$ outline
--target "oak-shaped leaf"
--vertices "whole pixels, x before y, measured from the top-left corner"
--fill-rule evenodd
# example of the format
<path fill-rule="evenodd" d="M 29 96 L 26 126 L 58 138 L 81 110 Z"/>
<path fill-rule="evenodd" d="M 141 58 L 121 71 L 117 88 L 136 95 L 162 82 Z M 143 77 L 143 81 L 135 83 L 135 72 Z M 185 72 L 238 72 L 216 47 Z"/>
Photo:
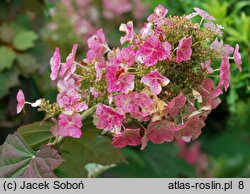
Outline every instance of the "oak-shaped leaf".
<path fill-rule="evenodd" d="M 26 142 L 33 150 L 37 150 L 39 149 L 41 145 L 46 144 L 49 140 L 49 139 L 53 137 L 53 136 L 50 130 L 53 124 L 53 122 L 38 121 L 30 124 L 24 125 L 17 129 L 18 133 L 23 137 Z"/>
<path fill-rule="evenodd" d="M 63 162 L 63 160 L 56 150 L 46 145 L 41 146 L 40 150 L 36 152 L 31 149 L 26 143 L 22 137 L 17 133 L 8 136 L 2 148 L 2 152 L 0 158 L 0 177 L 5 178 L 19 178 L 23 177 L 28 178 L 57 178 L 53 171 L 56 168 Z"/>

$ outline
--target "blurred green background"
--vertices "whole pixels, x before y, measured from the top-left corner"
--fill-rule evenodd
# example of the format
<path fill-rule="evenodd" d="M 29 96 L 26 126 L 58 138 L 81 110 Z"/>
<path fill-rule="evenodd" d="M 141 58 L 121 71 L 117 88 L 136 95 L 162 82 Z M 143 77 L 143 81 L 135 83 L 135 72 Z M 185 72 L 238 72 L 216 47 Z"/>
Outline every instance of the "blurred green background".
<path fill-rule="evenodd" d="M 16 93 L 19 88 L 23 89 L 29 101 L 33 101 L 41 97 L 54 101 L 57 93 L 55 86 L 49 79 L 49 59 L 55 47 L 60 47 L 64 58 L 71 49 L 73 43 L 78 43 L 80 47 L 78 59 L 84 58 L 86 49 L 86 40 L 99 28 L 103 28 L 111 47 L 118 46 L 120 35 L 119 24 L 126 21 L 133 20 L 137 29 L 143 25 L 145 19 L 158 4 L 162 4 L 169 9 L 169 15 L 181 15 L 191 13 L 194 7 L 202 8 L 212 15 L 217 18 L 217 23 L 225 27 L 223 37 L 225 42 L 232 45 L 239 44 L 243 60 L 243 72 L 239 74 L 236 65 L 232 66 L 231 82 L 229 91 L 221 97 L 222 101 L 221 105 L 209 115 L 202 133 L 198 140 L 187 145 L 180 145 L 176 143 L 157 145 L 150 144 L 145 151 L 141 151 L 137 148 L 126 148 L 122 150 L 129 162 L 112 168 L 100 175 L 102 177 L 250 177 L 250 61 L 250 0 L 156 0 L 152 1 L 142 0 L 112 0 L 119 6 L 109 7 L 105 4 L 105 0 L 32 0 L 0 0 L 0 144 L 2 144 L 9 133 L 13 133 L 19 126 L 42 119 L 43 115 L 28 107 L 23 115 L 16 115 Z M 189 161 L 188 156 L 196 159 Z"/>

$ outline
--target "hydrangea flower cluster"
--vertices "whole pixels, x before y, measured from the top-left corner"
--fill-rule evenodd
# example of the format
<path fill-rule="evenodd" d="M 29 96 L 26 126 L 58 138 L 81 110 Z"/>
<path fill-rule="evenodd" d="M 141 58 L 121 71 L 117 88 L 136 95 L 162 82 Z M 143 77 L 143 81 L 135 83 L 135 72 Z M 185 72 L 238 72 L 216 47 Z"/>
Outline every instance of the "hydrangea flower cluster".
<path fill-rule="evenodd" d="M 75 59 L 77 47 L 76 43 L 65 62 L 61 62 L 59 48 L 55 48 L 55 52 L 50 61 L 51 67 L 51 80 L 57 80 L 59 93 L 57 97 L 57 103 L 51 104 L 47 101 L 40 100 L 39 108 L 47 113 L 46 118 L 51 118 L 55 121 L 52 131 L 55 136 L 70 136 L 78 139 L 82 134 L 82 114 L 86 113 L 88 108 L 95 109 L 94 118 L 94 123 L 97 128 L 113 136 L 113 145 L 119 148 L 127 146 L 136 146 L 140 145 L 143 150 L 149 141 L 158 144 L 165 142 L 171 142 L 175 140 L 187 142 L 195 139 L 201 134 L 201 130 L 205 125 L 205 121 L 209 113 L 220 104 L 219 95 L 228 90 L 230 79 L 230 60 L 233 59 L 240 71 L 242 62 L 238 44 L 234 47 L 223 43 L 222 36 L 223 27 L 213 22 L 215 18 L 199 8 L 194 8 L 195 12 L 185 16 L 172 16 L 166 17 L 168 10 L 159 4 L 147 19 L 147 21 L 139 32 L 135 32 L 132 21 L 120 25 L 120 30 L 125 33 L 120 40 L 122 47 L 110 49 L 102 29 L 98 30 L 95 35 L 88 39 L 88 51 L 85 59 L 78 63 Z M 22 95 L 18 93 L 18 113 L 22 109 L 24 102 Z M 201 17 L 200 23 L 192 23 L 192 17 Z M 221 63 L 219 69 L 213 69 L 217 62 Z M 218 81 L 213 81 L 210 77 L 218 77 Z"/>

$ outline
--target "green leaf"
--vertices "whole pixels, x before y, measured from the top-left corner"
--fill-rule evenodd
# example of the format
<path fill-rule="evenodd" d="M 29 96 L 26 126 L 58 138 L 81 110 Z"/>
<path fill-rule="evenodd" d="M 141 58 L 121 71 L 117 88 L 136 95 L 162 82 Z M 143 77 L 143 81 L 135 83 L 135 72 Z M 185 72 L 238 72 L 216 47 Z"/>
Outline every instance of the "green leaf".
<path fill-rule="evenodd" d="M 107 174 L 111 174 L 113 177 L 134 178 L 163 178 L 186 177 L 195 177 L 196 175 L 194 166 L 189 165 L 189 164 L 178 156 L 179 149 L 177 145 L 175 144 L 164 143 L 160 145 L 149 143 L 146 149 L 142 151 L 133 149 L 133 153 L 131 147 L 123 149 L 123 153 L 125 151 L 128 162 L 127 164 L 121 164 L 107 171 Z M 137 154 L 141 161 L 138 161 L 133 155 Z M 133 154 L 131 156 L 131 151 Z"/>
<path fill-rule="evenodd" d="M 52 170 L 59 166 L 63 161 L 61 157 L 57 151 L 46 145 L 41 147 L 41 148 L 38 152 L 34 152 L 26 143 L 22 137 L 17 133 L 13 135 L 9 135 L 3 145 L 2 151 L 0 159 L 0 177 L 5 178 L 17 177 L 32 178 L 52 178 L 56 177 Z"/>
<path fill-rule="evenodd" d="M 48 143 L 50 138 L 52 138 L 52 133 L 51 135 L 50 128 L 52 127 L 53 123 L 51 122 L 40 121 L 31 124 L 25 125 L 17 129 L 17 130 L 19 133 L 25 140 L 32 149 L 35 150 L 39 149 L 39 148 L 42 144 L 46 144 Z"/>
<path fill-rule="evenodd" d="M 244 178 L 242 177 L 248 178 L 250 174 L 250 168 L 249 162 L 250 158 L 248 154 L 248 156 L 244 156 L 239 154 L 235 156 L 228 156 L 224 157 L 214 158 L 212 164 L 213 169 L 210 169 L 210 173 L 214 176 L 212 177 L 223 178 L 237 178 L 239 177 Z"/>
<path fill-rule="evenodd" d="M 220 155 L 225 156 L 231 156 L 236 155 L 236 153 L 244 155 L 249 155 L 250 157 L 249 148 L 249 144 L 243 135 L 243 132 L 238 131 L 237 128 L 233 128 L 233 130 L 228 130 L 220 135 L 218 135 L 212 139 L 207 140 L 206 144 L 209 154 L 215 156 L 215 157 L 219 157 Z M 233 141 L 233 146 L 231 146 L 232 144 Z M 235 121 L 238 122 L 238 121 L 239 120 Z"/>
<path fill-rule="evenodd" d="M 32 74 L 38 69 L 38 65 L 36 60 L 32 55 L 26 54 L 20 54 L 22 55 L 18 55 L 17 58 L 18 64 L 22 75 L 27 77 L 31 74 Z"/>
<path fill-rule="evenodd" d="M 91 163 L 96 163 L 102 165 L 110 165 L 125 162 L 125 160 L 120 150 L 115 148 L 111 143 L 111 139 L 107 136 L 99 135 L 99 130 L 95 129 L 93 125 L 88 125 L 87 129 L 84 130 L 83 135 L 80 139 L 67 138 L 61 145 L 59 149 L 65 161 L 56 172 L 57 175 L 67 177 L 87 177 L 88 174 L 84 166 Z"/>
<path fill-rule="evenodd" d="M 13 43 L 16 49 L 21 50 L 25 50 L 29 48 L 32 48 L 34 45 L 34 41 L 38 39 L 37 33 L 36 35 L 33 31 L 23 31 L 16 35 L 16 37 L 14 39 L 14 43 Z"/>
<path fill-rule="evenodd" d="M 0 72 L 0 81 L 1 85 L 0 90 L 0 99 L 8 94 L 9 91 L 11 87 L 13 87 L 19 84 L 18 75 L 19 73 L 17 69 L 13 69 L 9 70 L 6 70 L 2 72 Z"/>
<path fill-rule="evenodd" d="M 12 42 L 14 38 L 15 33 L 14 31 L 9 24 L 4 23 L 4 24 L 1 25 L 0 30 L 0 40 L 1 40 L 6 43 L 10 43 L 8 44 L 12 43 Z"/>
<path fill-rule="evenodd" d="M 15 52 L 11 49 L 7 47 L 3 46 L 1 46 L 0 49 L 0 71 L 2 71 L 2 70 L 11 68 L 12 65 L 14 61 L 16 56 Z"/>

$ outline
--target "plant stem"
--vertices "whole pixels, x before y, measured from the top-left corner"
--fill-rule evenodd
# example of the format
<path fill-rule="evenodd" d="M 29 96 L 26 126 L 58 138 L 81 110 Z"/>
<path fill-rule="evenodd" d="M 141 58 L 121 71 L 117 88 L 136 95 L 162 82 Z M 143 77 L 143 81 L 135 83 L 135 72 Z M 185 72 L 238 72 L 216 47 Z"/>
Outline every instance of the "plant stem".
<path fill-rule="evenodd" d="M 82 113 L 82 120 L 83 120 L 92 114 L 93 114 L 96 108 L 96 105 L 88 109 Z"/>

